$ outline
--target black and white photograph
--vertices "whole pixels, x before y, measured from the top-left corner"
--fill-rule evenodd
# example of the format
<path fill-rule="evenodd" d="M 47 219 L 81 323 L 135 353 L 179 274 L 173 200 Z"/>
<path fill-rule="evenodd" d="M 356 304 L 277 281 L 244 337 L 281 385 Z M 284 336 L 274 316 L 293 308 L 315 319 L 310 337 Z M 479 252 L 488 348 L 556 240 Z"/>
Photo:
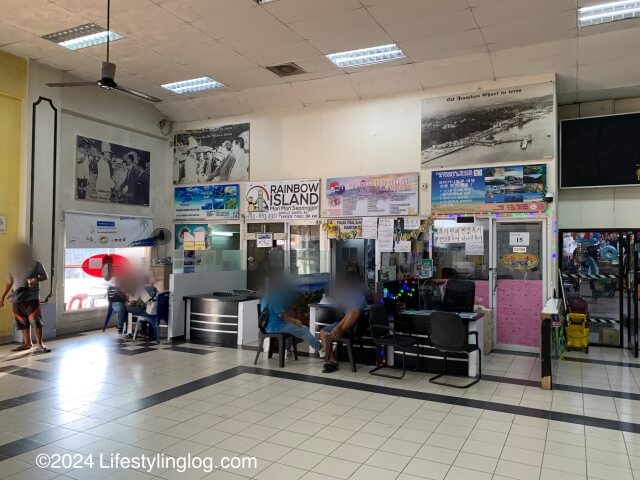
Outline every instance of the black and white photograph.
<path fill-rule="evenodd" d="M 544 160 L 554 158 L 555 124 L 553 82 L 480 91 L 422 100 L 421 147 L 423 168 L 442 167 L 510 161 Z"/>
<path fill-rule="evenodd" d="M 221 181 L 242 181 L 249 180 L 250 156 L 250 123 L 243 123 L 203 129 L 186 131 L 175 134 L 174 139 L 174 184 L 197 184 Z"/>
<path fill-rule="evenodd" d="M 136 205 L 148 206 L 150 197 L 150 152 L 97 139 L 81 136 L 76 136 L 76 199 Z"/>

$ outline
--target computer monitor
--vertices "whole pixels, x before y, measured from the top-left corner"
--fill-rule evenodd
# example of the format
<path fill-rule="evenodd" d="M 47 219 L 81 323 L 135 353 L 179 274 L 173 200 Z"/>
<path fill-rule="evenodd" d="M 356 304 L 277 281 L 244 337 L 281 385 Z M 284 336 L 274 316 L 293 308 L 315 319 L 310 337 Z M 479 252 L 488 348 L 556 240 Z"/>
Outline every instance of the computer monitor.
<path fill-rule="evenodd" d="M 446 285 L 443 303 L 443 310 L 450 312 L 473 312 L 475 303 L 475 284 L 473 281 L 465 280 L 449 279 Z"/>

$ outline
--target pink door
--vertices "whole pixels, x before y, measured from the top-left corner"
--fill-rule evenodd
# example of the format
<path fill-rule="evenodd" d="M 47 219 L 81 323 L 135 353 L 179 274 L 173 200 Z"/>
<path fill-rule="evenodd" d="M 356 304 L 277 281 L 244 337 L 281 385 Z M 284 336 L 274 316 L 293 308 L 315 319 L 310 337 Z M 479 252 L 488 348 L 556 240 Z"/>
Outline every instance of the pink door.
<path fill-rule="evenodd" d="M 496 222 L 495 251 L 495 279 L 496 343 L 498 348 L 513 346 L 535 348 L 540 346 L 540 314 L 543 304 L 543 233 L 542 222 Z"/>

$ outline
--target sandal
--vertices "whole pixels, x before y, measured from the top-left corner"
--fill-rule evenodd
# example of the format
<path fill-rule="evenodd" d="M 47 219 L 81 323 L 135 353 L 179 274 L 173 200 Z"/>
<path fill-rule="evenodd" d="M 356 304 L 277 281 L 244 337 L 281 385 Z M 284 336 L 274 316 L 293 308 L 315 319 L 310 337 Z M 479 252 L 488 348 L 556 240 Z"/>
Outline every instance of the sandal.
<path fill-rule="evenodd" d="M 336 371 L 339 369 L 339 365 L 336 363 L 326 363 L 323 368 L 322 373 L 331 373 Z"/>
<path fill-rule="evenodd" d="M 32 345 L 29 345 L 23 344 L 19 346 L 14 348 L 10 351 L 15 352 L 30 350 L 32 349 Z"/>
<path fill-rule="evenodd" d="M 51 349 L 43 345 L 36 347 L 35 352 L 42 353 L 47 353 L 51 352 Z"/>

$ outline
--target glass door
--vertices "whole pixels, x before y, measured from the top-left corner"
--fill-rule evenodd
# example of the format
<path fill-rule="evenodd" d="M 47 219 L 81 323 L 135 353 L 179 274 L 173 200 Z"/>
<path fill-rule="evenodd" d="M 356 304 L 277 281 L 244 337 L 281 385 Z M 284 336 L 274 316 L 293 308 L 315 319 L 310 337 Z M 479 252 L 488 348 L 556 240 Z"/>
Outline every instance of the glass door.
<path fill-rule="evenodd" d="M 285 268 L 285 223 L 247 223 L 246 247 L 247 255 L 247 288 L 253 290 L 263 290 L 265 286 L 265 279 L 275 272 L 280 273 L 284 272 Z M 262 241 L 258 244 L 257 234 L 266 233 L 271 234 L 271 239 L 266 246 Z"/>
<path fill-rule="evenodd" d="M 628 305 L 627 309 L 628 327 L 628 347 L 636 358 L 639 356 L 638 333 L 639 333 L 638 316 L 638 290 L 640 283 L 639 273 L 638 270 L 640 265 L 639 256 L 640 243 L 639 232 L 629 233 L 627 237 L 629 244 L 627 249 L 626 262 L 628 274 L 626 276 Z"/>
<path fill-rule="evenodd" d="M 540 314 L 545 296 L 544 277 L 545 239 L 542 221 L 521 222 L 503 221 L 497 220 L 495 224 L 493 265 L 492 270 L 494 281 L 494 300 L 496 347 L 501 348 L 528 351 L 538 351 L 540 344 Z"/>
<path fill-rule="evenodd" d="M 293 224 L 289 226 L 289 247 L 290 251 L 288 272 L 293 275 L 303 275 L 316 274 L 321 272 L 321 246 L 320 225 L 316 224 L 306 225 Z"/>

